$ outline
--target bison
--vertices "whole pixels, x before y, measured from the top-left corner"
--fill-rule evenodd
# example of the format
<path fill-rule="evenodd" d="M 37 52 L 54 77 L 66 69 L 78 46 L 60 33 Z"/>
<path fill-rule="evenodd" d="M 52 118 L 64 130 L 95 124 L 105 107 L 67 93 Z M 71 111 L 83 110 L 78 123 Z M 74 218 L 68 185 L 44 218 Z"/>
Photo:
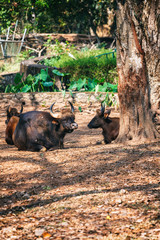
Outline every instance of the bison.
<path fill-rule="evenodd" d="M 7 114 L 7 120 L 5 121 L 6 125 L 7 125 L 9 121 L 12 116 L 17 116 L 18 118 L 23 111 L 23 107 L 25 104 L 25 102 L 22 102 L 21 105 L 21 109 L 18 113 L 18 110 L 15 108 L 10 107 L 10 104 L 7 108 L 7 112 L 6 110 Z"/>
<path fill-rule="evenodd" d="M 103 131 L 102 132 L 104 138 L 104 142 L 107 144 L 112 142 L 112 141 L 116 139 L 119 133 L 119 118 L 115 117 L 113 118 L 109 117 L 111 110 L 107 110 L 105 113 L 105 106 L 102 102 L 101 104 L 101 110 L 98 109 L 96 112 L 97 112 L 96 116 L 89 122 L 88 127 L 88 128 L 92 129 L 93 128 L 102 128 Z"/>
<path fill-rule="evenodd" d="M 75 121 L 74 107 L 70 101 L 71 110 L 65 109 L 61 110 L 61 117 L 57 117 L 53 112 L 52 108 L 55 103 L 52 104 L 50 108 L 50 112 L 36 111 L 31 111 L 20 115 L 20 118 L 16 128 L 13 135 L 13 141 L 15 146 L 17 146 L 18 150 L 39 151 L 45 151 L 55 147 L 65 148 L 63 143 L 65 135 L 69 133 L 73 132 L 73 130 L 78 128 L 78 124 Z"/>
<path fill-rule="evenodd" d="M 21 110 L 18 112 L 19 111 L 15 108 L 11 108 L 13 107 L 8 106 L 7 111 L 7 120 L 5 122 L 7 126 L 6 128 L 5 135 L 5 141 L 8 143 L 6 144 L 14 145 L 12 137 L 13 137 L 13 134 L 17 125 L 19 121 L 19 117 L 20 115 L 23 111 L 23 105 L 25 105 L 25 102 L 22 102 L 21 106 Z"/>

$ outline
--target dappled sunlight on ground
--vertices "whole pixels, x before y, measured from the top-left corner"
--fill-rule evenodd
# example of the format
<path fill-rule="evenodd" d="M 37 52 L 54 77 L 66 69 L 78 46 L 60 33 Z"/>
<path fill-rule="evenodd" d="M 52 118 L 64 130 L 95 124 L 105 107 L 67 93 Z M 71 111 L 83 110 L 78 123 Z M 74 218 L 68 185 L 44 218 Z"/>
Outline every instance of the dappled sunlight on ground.
<path fill-rule="evenodd" d="M 1 164 L 0 168 L 1 172 L 0 181 L 1 196 L 0 203 L 0 236 L 4 239 L 42 239 L 48 236 L 46 239 L 134 239 L 159 239 L 160 235 L 160 219 L 159 210 L 160 188 L 160 141 L 118 144 L 113 143 L 108 145 L 103 144 L 103 137 L 100 129 L 96 129 L 91 130 L 87 128 L 87 124 L 95 114 L 95 108 L 90 111 L 84 111 L 76 114 L 76 118 L 79 128 L 72 133 L 67 135 L 64 140 L 64 145 L 65 149 L 59 149 L 42 153 L 19 151 L 13 146 L 7 145 L 4 140 L 5 118 L 3 115 L 0 120 L 0 130 L 1 134 L 0 145 L 0 158 Z"/>

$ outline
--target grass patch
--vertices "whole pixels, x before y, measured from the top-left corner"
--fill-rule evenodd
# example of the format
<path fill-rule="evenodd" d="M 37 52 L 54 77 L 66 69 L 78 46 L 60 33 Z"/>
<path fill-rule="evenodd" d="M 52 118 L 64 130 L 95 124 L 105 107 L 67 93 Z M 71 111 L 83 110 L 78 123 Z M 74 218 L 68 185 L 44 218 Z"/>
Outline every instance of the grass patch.
<path fill-rule="evenodd" d="M 88 78 L 92 79 L 95 78 L 101 81 L 103 78 L 103 82 L 117 83 L 116 59 L 116 55 L 113 59 L 112 54 L 106 55 L 102 55 L 109 52 L 110 52 L 114 51 L 110 49 L 108 50 L 104 49 L 90 50 L 83 50 L 79 51 L 74 50 L 67 53 L 67 52 L 49 59 L 44 59 L 46 60 L 41 61 L 41 63 L 47 66 L 61 68 L 63 69 L 63 72 L 70 73 L 70 81 L 77 81 L 80 77 L 81 79 Z M 96 57 L 101 54 L 101 57 Z M 71 55 L 75 58 L 70 57 Z"/>

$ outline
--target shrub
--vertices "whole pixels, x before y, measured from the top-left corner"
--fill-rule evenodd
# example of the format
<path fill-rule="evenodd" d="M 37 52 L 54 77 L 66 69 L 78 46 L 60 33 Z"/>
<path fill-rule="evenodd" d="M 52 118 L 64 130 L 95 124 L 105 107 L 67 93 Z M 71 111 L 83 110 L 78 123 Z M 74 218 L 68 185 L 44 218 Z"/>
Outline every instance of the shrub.
<path fill-rule="evenodd" d="M 52 58 L 41 61 L 41 63 L 46 65 L 47 66 L 53 67 L 62 68 L 64 73 L 65 72 L 70 73 L 70 81 L 77 81 L 80 77 L 81 79 L 85 78 L 89 78 L 91 79 L 95 78 L 99 80 L 103 79 L 104 82 L 117 83 L 116 59 L 115 54 L 116 56 L 116 52 L 114 55 L 114 59 L 112 53 L 107 55 L 105 55 L 106 53 L 113 52 L 113 50 L 109 49 L 107 50 L 103 48 L 101 49 L 93 49 L 93 50 L 86 48 L 81 49 L 81 51 L 77 51 L 74 47 L 69 47 L 67 43 L 65 46 L 63 42 L 63 49 L 60 43 L 58 42 L 55 49 L 57 50 L 53 52 L 56 53 Z"/>

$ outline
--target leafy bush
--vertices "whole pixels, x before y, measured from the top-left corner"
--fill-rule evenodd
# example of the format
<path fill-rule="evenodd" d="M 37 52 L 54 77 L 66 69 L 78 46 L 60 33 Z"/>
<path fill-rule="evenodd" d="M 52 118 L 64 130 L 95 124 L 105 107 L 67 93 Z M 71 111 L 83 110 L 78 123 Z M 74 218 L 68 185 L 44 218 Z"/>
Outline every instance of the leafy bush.
<path fill-rule="evenodd" d="M 16 74 L 16 76 L 14 80 L 14 84 L 8 85 L 5 90 L 6 93 L 11 92 L 15 93 L 20 92 L 39 92 L 52 91 L 56 91 L 54 86 L 55 82 L 53 78 L 52 80 L 51 78 L 48 74 L 48 68 L 47 70 L 41 69 L 41 72 L 35 76 L 29 75 L 27 77 L 24 82 L 23 79 L 23 74 L 21 75 L 20 73 Z"/>
<path fill-rule="evenodd" d="M 6 93 L 11 92 L 15 93 L 18 92 L 38 92 L 53 91 L 57 91 L 55 87 L 55 80 L 51 78 L 48 74 L 48 69 L 44 70 L 45 69 L 41 69 L 41 72 L 35 76 L 29 75 L 27 77 L 24 81 L 23 78 L 23 74 L 18 73 L 15 78 L 14 80 L 14 84 L 11 84 L 6 87 L 5 91 Z M 61 78 L 62 89 L 64 90 L 68 89 L 70 91 L 82 91 L 103 92 L 117 92 L 117 84 L 113 84 L 105 82 L 102 78 L 101 80 L 87 78 L 81 79 L 81 78 L 77 81 L 73 81 L 67 86 L 64 87 L 64 83 L 63 78 L 68 75 L 70 74 L 68 73 L 62 73 L 55 69 L 55 70 L 52 71 L 53 73 Z"/>
<path fill-rule="evenodd" d="M 74 82 L 73 80 L 70 85 L 69 90 L 85 91 L 98 92 L 117 92 L 117 84 L 113 84 L 109 83 L 106 82 L 102 83 L 96 79 L 82 79 L 80 78 L 79 80 Z"/>
<path fill-rule="evenodd" d="M 116 53 L 115 52 L 113 57 L 113 50 L 109 49 L 107 50 L 103 48 L 99 49 L 98 48 L 94 49 L 89 49 L 86 47 L 81 49 L 81 51 L 77 51 L 73 45 L 69 45 L 69 43 L 61 43 L 57 40 L 55 44 L 50 46 L 50 50 L 52 47 L 52 52 L 54 52 L 54 56 L 51 58 L 42 60 L 41 63 L 47 66 L 52 67 L 62 68 L 64 73 L 65 72 L 70 73 L 70 81 L 77 81 L 80 77 L 81 79 L 85 78 L 89 78 L 91 79 L 95 78 L 99 80 L 103 79 L 104 82 L 117 83 L 116 59 L 115 55 Z M 111 53 L 112 54 L 107 54 L 107 53 Z"/>
<path fill-rule="evenodd" d="M 41 61 L 41 63 L 51 67 L 55 67 L 63 69 L 63 73 L 55 69 L 52 71 L 55 75 L 59 76 L 61 81 L 62 90 L 66 92 L 67 88 L 70 92 L 75 91 L 83 91 L 106 92 L 117 92 L 117 80 L 116 61 L 115 52 L 102 48 L 100 49 L 89 49 L 86 47 L 81 49 L 81 51 L 77 51 L 74 46 L 69 44 L 68 42 L 64 43 L 61 43 L 57 40 L 55 44 L 50 46 L 50 39 L 49 39 L 47 44 L 49 45 L 52 51 L 54 49 L 55 56 L 49 59 L 45 59 Z M 55 84 L 55 80 L 51 78 L 48 74 L 48 70 L 41 69 L 41 73 L 34 76 L 29 75 L 24 81 L 23 79 L 23 75 L 17 74 L 13 85 L 8 85 L 5 90 L 5 92 L 33 92 L 56 91 Z M 24 59 L 28 53 L 28 52 L 22 54 Z"/>

